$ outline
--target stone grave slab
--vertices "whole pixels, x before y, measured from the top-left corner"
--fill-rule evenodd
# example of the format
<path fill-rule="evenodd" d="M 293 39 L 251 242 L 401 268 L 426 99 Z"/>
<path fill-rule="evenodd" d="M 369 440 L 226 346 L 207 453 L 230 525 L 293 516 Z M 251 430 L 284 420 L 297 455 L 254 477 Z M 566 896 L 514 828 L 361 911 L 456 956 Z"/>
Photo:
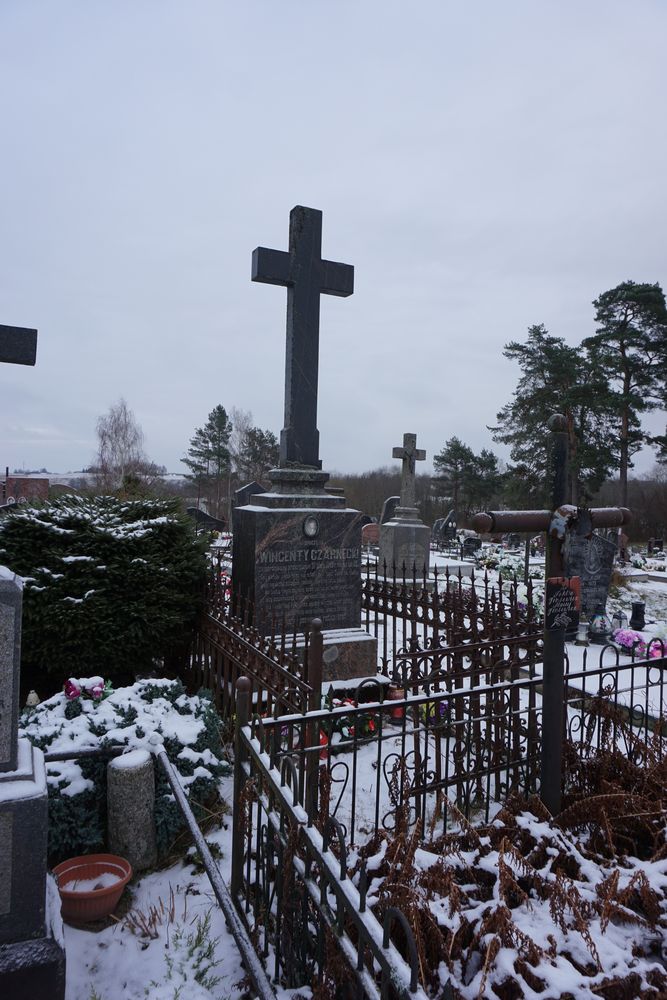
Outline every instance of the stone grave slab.
<path fill-rule="evenodd" d="M 613 565 L 617 550 L 615 542 L 595 532 L 589 536 L 572 532 L 568 535 L 565 546 L 564 562 L 566 575 L 572 577 L 579 577 L 581 581 L 581 612 L 588 618 L 599 610 L 605 610 L 611 581 Z"/>

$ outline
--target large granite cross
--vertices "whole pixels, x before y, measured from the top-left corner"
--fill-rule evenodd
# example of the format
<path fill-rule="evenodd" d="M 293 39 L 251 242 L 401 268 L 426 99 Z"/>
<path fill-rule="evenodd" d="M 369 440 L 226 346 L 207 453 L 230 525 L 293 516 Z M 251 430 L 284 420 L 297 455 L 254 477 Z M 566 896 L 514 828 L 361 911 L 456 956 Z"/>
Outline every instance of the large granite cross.
<path fill-rule="evenodd" d="M 280 441 L 280 467 L 301 466 L 321 468 L 319 456 L 319 433 L 317 429 L 317 405 L 320 293 L 346 297 L 353 293 L 354 268 L 350 265 L 323 260 L 321 256 L 322 211 L 296 205 L 290 213 L 289 252 L 257 247 L 252 254 L 252 281 L 287 286 L 287 336 L 285 390 L 285 422 Z"/>
<path fill-rule="evenodd" d="M 37 330 L 10 326 L 0 325 L 0 362 L 27 365 L 35 365 L 36 358 Z"/>
<path fill-rule="evenodd" d="M 416 449 L 416 434 L 406 432 L 403 437 L 403 446 L 394 447 L 392 453 L 393 458 L 402 459 L 400 502 L 400 508 L 416 508 L 416 490 L 415 486 L 416 466 L 416 461 L 426 460 L 426 450 Z"/>

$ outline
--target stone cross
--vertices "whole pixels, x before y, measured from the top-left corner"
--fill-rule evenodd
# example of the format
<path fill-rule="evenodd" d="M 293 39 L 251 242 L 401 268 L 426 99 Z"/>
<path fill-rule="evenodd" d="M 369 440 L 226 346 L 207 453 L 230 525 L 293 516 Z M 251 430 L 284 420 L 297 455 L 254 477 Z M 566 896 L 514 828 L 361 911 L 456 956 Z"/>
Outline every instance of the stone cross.
<path fill-rule="evenodd" d="M 37 330 L 33 329 L 0 325 L 0 362 L 35 366 L 36 358 Z"/>
<path fill-rule="evenodd" d="M 280 434 L 280 468 L 305 466 L 319 469 L 319 433 L 317 429 L 317 398 L 319 339 L 320 295 L 325 294 L 347 297 L 353 293 L 354 268 L 350 265 L 323 260 L 321 256 L 322 211 L 296 205 L 290 213 L 289 252 L 257 247 L 252 254 L 252 281 L 287 286 L 287 329 L 285 395 L 285 425 Z"/>
<path fill-rule="evenodd" d="M 402 459 L 402 465 L 400 499 L 400 508 L 416 508 L 416 491 L 415 487 L 416 461 L 426 460 L 426 450 L 416 449 L 416 433 L 405 433 L 403 437 L 403 446 L 393 447 L 392 458 Z"/>

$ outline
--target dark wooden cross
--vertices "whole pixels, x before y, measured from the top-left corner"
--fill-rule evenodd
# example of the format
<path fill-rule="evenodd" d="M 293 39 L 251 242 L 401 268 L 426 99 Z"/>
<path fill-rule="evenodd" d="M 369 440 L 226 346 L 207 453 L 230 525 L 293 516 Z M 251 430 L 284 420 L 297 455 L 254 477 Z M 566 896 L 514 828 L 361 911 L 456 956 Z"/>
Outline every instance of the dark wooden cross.
<path fill-rule="evenodd" d="M 280 467 L 299 466 L 321 468 L 317 419 L 320 295 L 325 294 L 347 297 L 354 292 L 354 268 L 350 265 L 323 260 L 321 256 L 322 211 L 296 205 L 290 213 L 289 252 L 257 247 L 252 254 L 252 281 L 287 286 L 287 335 L 285 389 L 285 422 L 280 441 Z"/>
<path fill-rule="evenodd" d="M 426 450 L 416 449 L 416 433 L 405 433 L 403 437 L 403 446 L 394 447 L 392 453 L 393 458 L 402 459 L 400 508 L 416 509 L 416 490 L 415 485 L 416 461 L 426 460 Z"/>
<path fill-rule="evenodd" d="M 0 363 L 20 364 L 34 366 L 36 361 L 37 330 L 10 326 L 0 325 Z"/>
<path fill-rule="evenodd" d="M 471 518 L 471 525 L 478 532 L 546 532 L 545 594 L 547 590 L 546 582 L 551 579 L 561 580 L 565 575 L 565 544 L 568 532 L 573 530 L 588 533 L 595 527 L 603 528 L 621 526 L 629 523 L 632 514 L 625 508 L 596 508 L 583 511 L 567 503 L 568 436 L 566 418 L 556 413 L 548 421 L 551 438 L 550 446 L 551 510 L 483 512 Z M 543 676 L 543 712 L 540 796 L 554 816 L 560 811 L 561 798 L 565 624 L 549 627 L 548 616 L 545 612 Z"/>

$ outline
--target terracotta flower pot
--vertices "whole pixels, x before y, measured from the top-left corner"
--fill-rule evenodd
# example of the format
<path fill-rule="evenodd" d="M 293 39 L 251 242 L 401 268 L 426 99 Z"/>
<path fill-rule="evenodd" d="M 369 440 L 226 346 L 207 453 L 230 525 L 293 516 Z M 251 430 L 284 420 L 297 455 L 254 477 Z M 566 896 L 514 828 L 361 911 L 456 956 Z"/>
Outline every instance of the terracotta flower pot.
<path fill-rule="evenodd" d="M 98 854 L 75 857 L 62 862 L 53 869 L 62 902 L 62 919 L 85 923 L 101 919 L 112 913 L 119 901 L 125 887 L 132 876 L 132 867 L 124 858 L 109 854 Z"/>

